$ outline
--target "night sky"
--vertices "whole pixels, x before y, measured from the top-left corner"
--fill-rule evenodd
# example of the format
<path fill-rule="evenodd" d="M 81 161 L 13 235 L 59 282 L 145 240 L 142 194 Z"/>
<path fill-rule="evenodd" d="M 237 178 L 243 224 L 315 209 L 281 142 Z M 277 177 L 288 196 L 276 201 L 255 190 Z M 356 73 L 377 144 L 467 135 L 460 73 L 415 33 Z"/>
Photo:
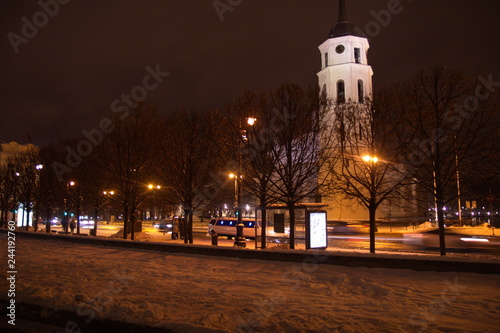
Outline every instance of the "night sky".
<path fill-rule="evenodd" d="M 154 68 L 159 64 L 161 71 L 171 73 L 156 89 L 148 93 L 147 101 L 157 104 L 160 112 L 166 114 L 182 107 L 190 109 L 222 108 L 241 94 L 244 89 L 265 91 L 276 88 L 282 83 L 317 84 L 316 73 L 320 70 L 321 58 L 317 48 L 337 21 L 338 0 L 217 0 L 221 3 L 241 3 L 223 14 L 223 22 L 214 7 L 214 0 L 117 0 L 93 1 L 72 0 L 59 7 L 59 12 L 44 25 L 43 16 L 37 16 L 42 22 L 35 37 L 25 39 L 28 44 L 19 44 L 17 55 L 8 37 L 9 32 L 23 37 L 23 16 L 33 23 L 33 15 L 42 10 L 37 1 L 3 0 L 0 6 L 1 51 L 0 104 L 0 140 L 27 143 L 30 136 L 33 144 L 43 145 L 58 139 L 78 135 L 83 130 L 97 128 L 100 120 L 109 115 L 113 101 L 143 82 L 147 66 Z M 493 81 L 500 81 L 500 67 L 499 62 L 500 0 L 400 0 L 399 13 L 392 15 L 391 22 L 384 27 L 377 23 L 371 12 L 385 10 L 397 0 L 347 0 L 348 20 L 365 31 L 367 25 L 372 28 L 380 27 L 379 31 L 371 30 L 369 62 L 373 69 L 375 89 L 392 82 L 410 77 L 419 68 L 442 64 L 456 66 L 473 74 L 476 70 L 493 75 Z"/>

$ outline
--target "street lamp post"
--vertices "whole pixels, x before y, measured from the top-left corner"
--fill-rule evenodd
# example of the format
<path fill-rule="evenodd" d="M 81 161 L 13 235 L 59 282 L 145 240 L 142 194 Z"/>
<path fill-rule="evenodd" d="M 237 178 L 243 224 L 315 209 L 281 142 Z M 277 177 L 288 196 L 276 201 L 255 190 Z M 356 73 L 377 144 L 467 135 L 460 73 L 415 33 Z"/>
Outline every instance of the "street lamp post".
<path fill-rule="evenodd" d="M 376 198 L 375 179 L 376 165 L 380 159 L 375 156 L 366 155 L 362 157 L 363 161 L 367 163 L 369 167 L 370 182 L 370 186 L 369 190 L 370 194 L 369 211 L 370 227 L 370 253 L 375 253 L 375 241 L 376 221 L 376 217 L 375 212 L 376 214 L 375 202 Z"/>
<path fill-rule="evenodd" d="M 153 190 L 153 215 L 152 219 L 151 217 L 149 218 L 153 221 L 153 225 L 155 220 L 156 221 L 157 214 L 156 199 L 156 190 L 159 189 L 157 190 L 161 189 L 161 186 L 159 185 L 148 184 L 148 189 Z"/>
<path fill-rule="evenodd" d="M 242 247 L 246 247 L 246 241 L 244 235 L 244 225 L 242 221 L 241 195 L 242 193 L 242 152 L 244 141 L 247 140 L 246 132 L 243 131 L 241 120 L 240 119 L 239 126 L 240 143 L 238 151 L 238 171 L 235 176 L 236 196 L 237 219 L 236 234 L 236 238 L 234 244 L 236 246 Z M 253 126 L 256 122 L 256 118 L 250 117 L 246 119 L 249 126 Z"/>
<path fill-rule="evenodd" d="M 234 204 L 235 212 L 236 212 L 238 205 L 238 183 L 237 176 L 233 173 L 229 174 L 229 176 L 230 179 L 234 179 Z"/>
<path fill-rule="evenodd" d="M 241 247 L 246 247 L 246 241 L 243 230 L 244 229 L 244 225 L 242 221 L 241 197 L 241 180 L 242 176 L 231 173 L 229 176 L 230 178 L 235 180 L 235 205 L 234 205 L 237 217 L 236 233 L 234 245 Z"/>
<path fill-rule="evenodd" d="M 75 185 L 75 181 L 69 181 L 66 185 L 66 198 L 64 199 L 65 207 L 64 215 L 63 220 L 63 230 L 66 234 L 68 231 L 68 229 L 70 221 L 71 200 L 71 196 L 70 189 Z"/>
<path fill-rule="evenodd" d="M 104 215 L 106 215 L 106 224 L 109 224 L 109 210 L 110 196 L 114 195 L 114 191 L 103 191 L 102 193 L 104 197 Z M 95 214 L 94 227 L 92 232 L 90 233 L 94 236 L 97 236 L 98 220 L 98 212 L 100 204 L 100 202 L 99 204 L 100 198 L 96 203 L 95 210 Z"/>
<path fill-rule="evenodd" d="M 109 224 L 110 222 L 110 213 L 109 206 L 111 198 L 115 193 L 114 191 L 103 191 L 103 194 L 106 198 L 106 224 Z"/>
<path fill-rule="evenodd" d="M 37 164 L 35 167 L 36 171 L 35 186 L 35 194 L 36 198 L 35 207 L 36 208 L 33 220 L 32 222 L 35 232 L 38 231 L 38 224 L 40 216 L 40 203 L 41 199 L 40 178 L 40 173 L 44 166 L 41 164 Z"/>

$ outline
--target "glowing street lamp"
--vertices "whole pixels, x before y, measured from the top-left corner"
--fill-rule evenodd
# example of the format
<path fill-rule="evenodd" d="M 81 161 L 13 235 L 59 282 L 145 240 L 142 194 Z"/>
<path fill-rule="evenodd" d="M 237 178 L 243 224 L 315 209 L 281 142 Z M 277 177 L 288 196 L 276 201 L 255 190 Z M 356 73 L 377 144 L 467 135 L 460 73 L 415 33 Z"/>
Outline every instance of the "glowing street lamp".
<path fill-rule="evenodd" d="M 68 195 L 70 198 L 74 203 L 76 207 L 76 217 L 77 221 L 76 224 L 77 230 L 77 234 L 80 235 L 80 218 L 82 199 L 80 188 L 75 185 L 77 185 L 75 181 L 69 181 L 67 185 Z M 71 187 L 75 187 L 76 189 L 73 194 L 73 198 L 71 198 L 70 190 Z M 68 220 L 70 218 L 69 214 L 69 210 L 67 216 Z"/>
<path fill-rule="evenodd" d="M 67 226 L 69 225 L 70 213 L 71 197 L 70 192 L 70 188 L 76 185 L 74 181 L 69 181 L 66 185 L 66 198 L 64 199 L 65 207 L 64 215 L 64 219 L 67 220 L 66 224 L 63 224 L 64 233 L 65 232 L 67 232 Z"/>
<path fill-rule="evenodd" d="M 102 192 L 103 194 L 106 198 L 106 208 L 107 212 L 106 217 L 106 224 L 109 224 L 110 222 L 110 213 L 109 206 L 111 198 L 115 193 L 115 192 L 111 190 L 112 191 L 104 191 Z M 96 218 L 95 224 L 97 224 L 97 220 Z M 98 228 L 94 228 L 95 230 Z"/>
<path fill-rule="evenodd" d="M 376 165 L 379 160 L 376 156 L 365 155 L 361 159 L 369 165 L 370 189 L 369 188 L 370 196 L 370 202 L 372 202 L 376 196 L 376 189 L 375 191 L 376 183 Z M 369 207 L 370 217 L 370 226 L 369 230 L 370 244 L 370 253 L 375 253 L 375 232 L 378 231 L 376 224 L 375 209 Z"/>
<path fill-rule="evenodd" d="M 369 162 L 373 163 L 377 163 L 378 161 L 378 157 L 374 156 L 366 155 L 362 157 L 363 160 L 368 163 Z"/>
<path fill-rule="evenodd" d="M 149 190 L 153 190 L 153 220 L 156 220 L 157 215 L 156 202 L 156 190 L 162 189 L 160 185 L 149 184 L 148 187 Z"/>

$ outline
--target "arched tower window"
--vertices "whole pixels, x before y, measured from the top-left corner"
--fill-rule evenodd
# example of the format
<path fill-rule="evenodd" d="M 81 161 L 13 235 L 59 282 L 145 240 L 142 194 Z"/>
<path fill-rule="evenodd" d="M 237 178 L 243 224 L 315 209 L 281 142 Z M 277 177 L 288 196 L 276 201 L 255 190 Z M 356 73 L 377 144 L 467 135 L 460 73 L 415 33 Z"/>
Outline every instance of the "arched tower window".
<path fill-rule="evenodd" d="M 325 67 L 328 67 L 329 63 L 328 65 L 328 53 L 327 51 L 324 55 L 324 61 Z"/>
<path fill-rule="evenodd" d="M 322 89 L 321 93 L 326 95 L 325 96 L 327 95 L 327 85 L 325 84 L 324 83 Z"/>
<path fill-rule="evenodd" d="M 356 48 L 354 49 L 355 63 L 360 64 L 361 62 L 361 52 L 360 48 Z"/>
<path fill-rule="evenodd" d="M 358 80 L 358 99 L 359 103 L 364 103 L 364 85 L 362 80 Z"/>
<path fill-rule="evenodd" d="M 339 80 L 337 83 L 337 103 L 345 103 L 345 84 L 343 80 Z"/>

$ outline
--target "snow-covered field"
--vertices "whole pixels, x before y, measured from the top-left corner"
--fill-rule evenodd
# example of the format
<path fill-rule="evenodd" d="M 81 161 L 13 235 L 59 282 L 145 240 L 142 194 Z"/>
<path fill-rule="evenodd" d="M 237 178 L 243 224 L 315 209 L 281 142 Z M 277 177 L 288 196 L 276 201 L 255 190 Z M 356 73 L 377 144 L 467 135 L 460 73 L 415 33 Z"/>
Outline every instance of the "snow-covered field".
<path fill-rule="evenodd" d="M 322 259 L 311 254 L 310 260 L 301 263 L 275 262 L 177 254 L 99 246 L 89 246 L 65 242 L 18 238 L 16 245 L 17 281 L 16 301 L 77 313 L 82 322 L 103 318 L 169 328 L 177 332 L 202 332 L 206 331 L 241 332 L 500 332 L 500 276 L 463 273 L 418 272 L 409 270 L 354 268 L 318 264 Z M 7 262 L 6 235 L 0 234 L 2 263 Z M 0 284 L 2 292 L 0 298 L 6 299 L 7 279 L 2 278 Z"/>

